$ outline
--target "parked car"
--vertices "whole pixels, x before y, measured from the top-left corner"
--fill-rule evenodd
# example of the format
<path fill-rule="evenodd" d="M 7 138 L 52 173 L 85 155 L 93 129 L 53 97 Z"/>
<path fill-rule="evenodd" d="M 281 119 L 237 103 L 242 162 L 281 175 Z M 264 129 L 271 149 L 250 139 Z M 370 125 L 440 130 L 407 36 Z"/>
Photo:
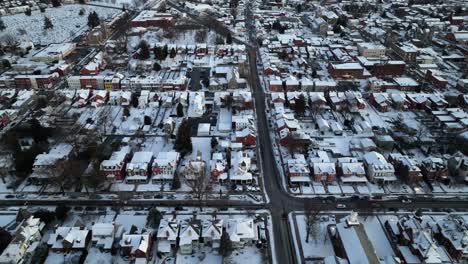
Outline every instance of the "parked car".
<path fill-rule="evenodd" d="M 348 207 L 344 204 L 337 204 L 336 207 L 338 209 L 344 209 Z"/>

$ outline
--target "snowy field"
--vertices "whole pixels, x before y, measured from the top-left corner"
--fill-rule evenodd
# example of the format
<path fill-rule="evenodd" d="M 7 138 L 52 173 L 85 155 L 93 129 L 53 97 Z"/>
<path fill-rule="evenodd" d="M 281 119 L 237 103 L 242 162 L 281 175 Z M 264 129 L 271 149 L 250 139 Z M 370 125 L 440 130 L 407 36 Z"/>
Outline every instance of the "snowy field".
<path fill-rule="evenodd" d="M 24 14 L 18 14 L 2 17 L 6 27 L 4 31 L 0 33 L 0 37 L 4 35 L 9 34 L 16 36 L 22 41 L 32 41 L 34 44 L 45 45 L 70 41 L 88 29 L 87 22 L 88 13 L 95 10 L 99 15 L 101 19 L 109 18 L 121 11 L 115 9 L 81 5 L 65 5 L 57 8 L 47 8 L 44 14 L 39 11 L 33 11 L 31 17 Z M 46 31 L 44 29 L 44 17 L 46 16 L 50 18 L 54 27 Z M 79 15 L 79 11 L 82 7 L 86 13 L 82 16 Z"/>
<path fill-rule="evenodd" d="M 327 231 L 327 226 L 331 224 L 336 224 L 334 215 L 324 215 L 320 216 L 320 220 L 318 222 L 318 227 L 315 229 L 317 230 L 315 236 L 311 233 L 309 236 L 309 240 L 310 241 L 306 242 L 306 218 L 303 214 L 299 215 L 293 214 L 293 228 L 292 232 L 294 233 L 296 238 L 296 243 L 299 239 L 302 249 L 304 258 L 309 259 L 320 259 L 329 256 L 333 256 L 335 255 L 332 243 Z"/>
<path fill-rule="evenodd" d="M 92 4 L 94 4 L 112 7 L 118 7 L 120 8 L 124 6 L 128 8 L 137 8 L 145 1 L 137 0 L 93 0 L 89 2 Z"/>

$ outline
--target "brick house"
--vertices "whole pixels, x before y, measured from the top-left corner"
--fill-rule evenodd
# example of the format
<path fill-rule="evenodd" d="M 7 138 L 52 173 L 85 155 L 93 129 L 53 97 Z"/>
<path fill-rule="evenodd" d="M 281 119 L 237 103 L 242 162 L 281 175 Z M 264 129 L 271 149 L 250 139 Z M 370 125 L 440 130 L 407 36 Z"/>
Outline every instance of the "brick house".
<path fill-rule="evenodd" d="M 116 181 L 123 181 L 125 177 L 126 164 L 129 160 L 131 156 L 131 152 L 130 147 L 126 146 L 116 152 L 114 152 L 108 160 L 104 160 L 100 165 L 100 169 L 104 176 L 109 179 L 113 179 Z"/>

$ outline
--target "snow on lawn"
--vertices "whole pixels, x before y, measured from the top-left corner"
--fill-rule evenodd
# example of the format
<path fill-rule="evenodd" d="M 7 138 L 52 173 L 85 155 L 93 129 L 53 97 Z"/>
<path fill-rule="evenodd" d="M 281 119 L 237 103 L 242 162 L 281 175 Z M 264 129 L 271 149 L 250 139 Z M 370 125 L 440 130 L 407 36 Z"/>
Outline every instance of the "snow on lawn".
<path fill-rule="evenodd" d="M 334 216 L 322 215 L 318 224 L 317 233 L 314 237 L 311 232 L 311 234 L 309 237 L 309 241 L 310 242 L 306 243 L 306 216 L 302 215 L 295 215 L 294 222 L 294 231 L 296 235 L 296 239 L 299 239 L 302 248 L 303 254 L 305 258 L 314 258 L 318 257 L 321 258 L 335 255 L 331 241 L 327 231 L 327 226 L 331 224 L 336 224 Z"/>
<path fill-rule="evenodd" d="M 176 263 L 179 264 L 203 263 L 223 263 L 222 258 L 223 260 L 222 256 L 219 255 L 216 250 L 212 250 L 212 249 L 208 247 L 204 247 L 200 248 L 194 247 L 193 249 L 194 253 L 190 255 L 185 255 L 178 253 L 177 254 Z"/>
<path fill-rule="evenodd" d="M 102 252 L 98 249 L 93 247 L 91 247 L 88 252 L 88 254 L 84 263 L 85 264 L 111 264 L 112 262 L 112 256 L 110 253 L 106 252 Z"/>
<path fill-rule="evenodd" d="M 125 4 L 125 6 L 133 8 L 138 7 L 140 6 L 142 1 L 126 0 L 93 0 L 89 2 L 92 4 L 94 4 L 112 7 L 118 7 L 120 8 L 124 6 Z"/>
<path fill-rule="evenodd" d="M 252 247 L 241 248 L 243 249 L 238 249 L 233 251 L 230 256 L 226 257 L 223 261 L 223 263 L 242 264 L 252 264 L 263 263 L 267 262 L 263 259 L 263 256 L 259 250 L 258 248 L 251 246 Z"/>
<path fill-rule="evenodd" d="M 364 217 L 360 217 L 361 222 L 369 239 L 372 243 L 377 254 L 379 258 L 383 258 L 387 256 L 393 256 L 395 255 L 391 246 L 388 240 L 381 224 L 377 216 L 371 216 Z"/>
<path fill-rule="evenodd" d="M 70 41 L 83 32 L 88 29 L 87 22 L 88 13 L 91 11 L 96 11 L 101 19 L 106 19 L 111 17 L 121 11 L 114 9 L 81 5 L 72 5 L 66 5 L 56 8 L 47 8 L 44 14 L 39 11 L 33 11 L 31 16 L 26 16 L 24 13 L 1 17 L 7 27 L 0 35 L 10 34 L 14 36 L 18 36 L 21 41 L 32 41 L 34 44 L 47 45 L 51 43 L 58 43 Z M 46 16 L 50 18 L 54 27 L 44 32 L 44 17 Z M 79 11 L 81 8 L 85 9 L 85 15 L 81 16 L 79 15 Z M 23 29 L 27 33 L 22 35 L 20 34 Z"/>
<path fill-rule="evenodd" d="M 3 213 L 0 216 L 0 228 L 3 228 L 11 223 L 15 221 L 16 217 L 16 215 L 14 214 L 4 214 L 4 212 L 0 212 Z"/>
<path fill-rule="evenodd" d="M 122 213 L 117 216 L 115 220 L 115 223 L 121 226 L 126 230 L 128 231 L 130 230 L 132 225 L 134 225 L 138 228 L 145 228 L 146 226 L 146 221 L 147 215 L 136 215 L 132 212 L 128 213 L 130 214 L 126 214 Z"/>

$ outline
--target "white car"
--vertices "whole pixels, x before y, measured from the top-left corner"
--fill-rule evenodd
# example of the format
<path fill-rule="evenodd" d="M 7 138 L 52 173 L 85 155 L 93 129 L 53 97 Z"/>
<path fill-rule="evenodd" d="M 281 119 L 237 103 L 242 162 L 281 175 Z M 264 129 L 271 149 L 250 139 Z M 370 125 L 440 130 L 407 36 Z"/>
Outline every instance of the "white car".
<path fill-rule="evenodd" d="M 338 209 L 344 209 L 348 207 L 344 204 L 337 204 L 336 207 Z"/>
<path fill-rule="evenodd" d="M 401 202 L 405 204 L 407 204 L 412 203 L 412 200 L 408 199 L 402 199 Z"/>

